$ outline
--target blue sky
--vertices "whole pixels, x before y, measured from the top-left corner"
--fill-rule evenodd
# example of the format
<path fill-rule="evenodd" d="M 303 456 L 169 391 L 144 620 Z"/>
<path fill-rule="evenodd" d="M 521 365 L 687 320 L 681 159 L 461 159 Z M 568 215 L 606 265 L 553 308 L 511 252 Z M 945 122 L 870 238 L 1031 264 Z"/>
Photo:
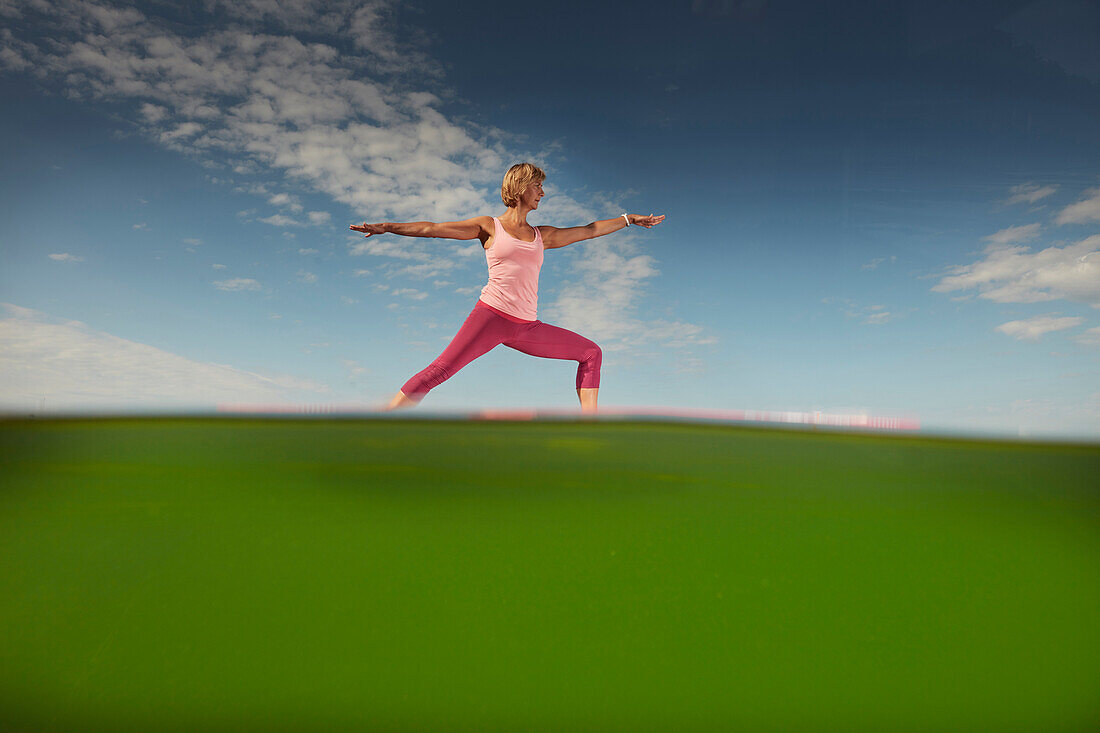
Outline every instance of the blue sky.
<path fill-rule="evenodd" d="M 192 4 L 0 0 L 0 253 L 0 410 L 206 409 L 224 403 L 378 405 L 440 353 L 466 317 L 487 277 L 478 242 L 353 236 L 349 223 L 456 219 L 503 212 L 498 185 L 508 165 L 528 159 L 547 170 L 546 198 L 530 222 L 567 227 L 628 212 L 667 214 L 658 229 L 625 231 L 548 252 L 540 283 L 539 318 L 594 338 L 604 349 L 601 406 L 814 411 L 917 417 L 927 430 L 1100 438 L 1100 148 L 1100 7 L 1083 0 L 1020 2 L 809 3 L 762 0 L 696 0 L 692 2 L 518 4 L 270 1 Z M 534 359 L 500 346 L 432 392 L 420 409 L 576 408 L 573 362 Z"/>

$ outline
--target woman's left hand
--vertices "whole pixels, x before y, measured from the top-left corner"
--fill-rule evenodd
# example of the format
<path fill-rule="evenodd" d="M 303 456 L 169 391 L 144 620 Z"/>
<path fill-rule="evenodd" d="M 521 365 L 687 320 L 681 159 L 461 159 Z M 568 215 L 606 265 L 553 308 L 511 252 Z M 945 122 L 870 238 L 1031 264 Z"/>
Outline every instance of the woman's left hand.
<path fill-rule="evenodd" d="M 647 228 L 651 228 L 662 222 L 666 215 L 655 215 L 651 214 L 647 216 L 643 215 L 629 215 L 631 225 L 641 226 Z"/>

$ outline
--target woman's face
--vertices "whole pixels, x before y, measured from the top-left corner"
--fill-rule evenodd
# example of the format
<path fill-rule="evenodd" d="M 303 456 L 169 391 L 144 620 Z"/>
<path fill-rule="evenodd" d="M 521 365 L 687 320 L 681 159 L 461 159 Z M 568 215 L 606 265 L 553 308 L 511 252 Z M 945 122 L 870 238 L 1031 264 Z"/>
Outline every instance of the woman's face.
<path fill-rule="evenodd" d="M 536 209 L 540 200 L 544 195 L 542 184 L 541 182 L 532 182 L 527 187 L 521 196 L 521 200 L 532 209 Z"/>

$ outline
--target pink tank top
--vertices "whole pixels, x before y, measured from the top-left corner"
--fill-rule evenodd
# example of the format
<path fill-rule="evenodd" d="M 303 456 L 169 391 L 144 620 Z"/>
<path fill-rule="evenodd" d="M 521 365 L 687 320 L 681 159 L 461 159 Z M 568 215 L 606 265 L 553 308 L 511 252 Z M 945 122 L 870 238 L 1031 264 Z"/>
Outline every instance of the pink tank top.
<path fill-rule="evenodd" d="M 495 228 L 492 246 L 485 251 L 489 274 L 488 282 L 481 292 L 480 300 L 491 307 L 525 320 L 534 321 L 537 315 L 537 301 L 539 273 L 543 262 L 544 248 L 541 234 L 536 226 L 534 242 L 526 242 L 510 236 L 497 218 L 493 217 Z"/>

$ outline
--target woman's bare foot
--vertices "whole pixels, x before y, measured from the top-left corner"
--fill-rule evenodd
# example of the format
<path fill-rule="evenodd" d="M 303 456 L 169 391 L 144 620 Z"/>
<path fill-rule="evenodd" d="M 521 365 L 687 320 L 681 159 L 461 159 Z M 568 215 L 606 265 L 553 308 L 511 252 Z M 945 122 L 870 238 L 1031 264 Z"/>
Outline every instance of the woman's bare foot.
<path fill-rule="evenodd" d="M 382 408 L 383 411 L 391 411 L 396 409 L 407 408 L 415 406 L 419 403 L 418 402 L 409 398 L 402 392 L 398 391 L 389 404 Z"/>

